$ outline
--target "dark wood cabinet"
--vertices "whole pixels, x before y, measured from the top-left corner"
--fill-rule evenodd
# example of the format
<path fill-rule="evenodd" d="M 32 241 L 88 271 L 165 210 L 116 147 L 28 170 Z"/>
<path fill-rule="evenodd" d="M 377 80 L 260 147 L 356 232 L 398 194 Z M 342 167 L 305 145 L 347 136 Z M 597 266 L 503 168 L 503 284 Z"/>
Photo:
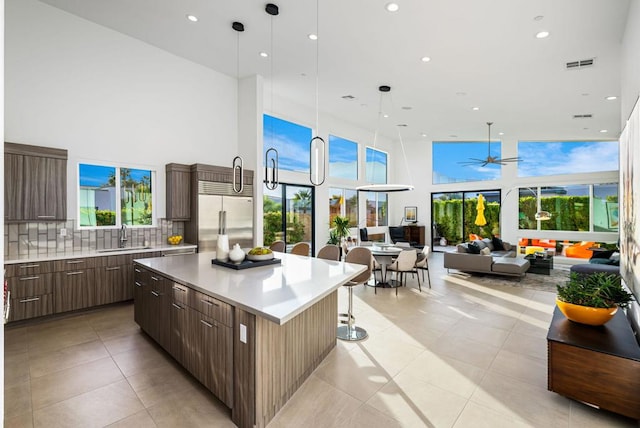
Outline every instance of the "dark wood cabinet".
<path fill-rule="evenodd" d="M 548 389 L 570 398 L 577 400 L 636 419 L 640 419 L 640 348 L 627 319 L 623 311 L 619 309 L 613 319 L 603 326 L 595 327 L 580 324 L 567 320 L 556 307 L 547 337 L 548 345 Z"/>
<path fill-rule="evenodd" d="M 146 330 L 146 322 L 148 318 L 146 314 L 146 307 L 144 303 L 145 297 L 149 293 L 150 287 L 148 283 L 150 273 L 149 271 L 137 265 L 134 265 L 134 284 L 133 288 L 134 302 L 134 321 L 144 330 Z"/>
<path fill-rule="evenodd" d="M 181 221 L 188 221 L 191 217 L 191 211 L 190 207 L 191 199 L 191 169 L 189 165 L 172 163 L 166 165 L 166 217 L 168 220 Z"/>
<path fill-rule="evenodd" d="M 56 313 L 70 311 L 90 307 L 95 305 L 95 296 L 94 269 L 79 268 L 74 270 L 59 272 L 55 272 L 55 284 L 54 293 L 55 301 L 54 305 Z"/>
<path fill-rule="evenodd" d="M 410 242 L 414 242 L 418 245 L 423 246 L 425 245 L 425 226 L 404 226 L 404 236 L 406 241 Z"/>
<path fill-rule="evenodd" d="M 52 267 L 48 262 L 42 263 L 27 263 L 16 265 L 11 265 L 10 269 L 6 269 L 6 279 L 11 298 L 10 305 L 9 321 L 16 321 L 51 314 L 53 313 L 53 287 L 54 281 L 52 273 L 44 273 L 51 270 Z"/>
<path fill-rule="evenodd" d="M 114 266 L 103 266 L 95 270 L 96 294 L 95 305 L 101 305 L 133 299 L 133 290 L 131 286 L 131 279 L 132 265 L 118 265 Z"/>
<path fill-rule="evenodd" d="M 5 143 L 5 169 L 4 173 L 5 185 L 5 221 L 9 222 L 26 221 L 57 221 L 66 220 L 67 178 L 67 150 L 10 143 Z"/>
<path fill-rule="evenodd" d="M 146 327 L 145 331 L 161 346 L 166 350 L 170 352 L 171 346 L 171 288 L 172 282 L 166 278 L 153 272 L 149 273 L 149 293 L 144 296 L 143 301 L 145 308 L 146 317 L 145 322 Z"/>

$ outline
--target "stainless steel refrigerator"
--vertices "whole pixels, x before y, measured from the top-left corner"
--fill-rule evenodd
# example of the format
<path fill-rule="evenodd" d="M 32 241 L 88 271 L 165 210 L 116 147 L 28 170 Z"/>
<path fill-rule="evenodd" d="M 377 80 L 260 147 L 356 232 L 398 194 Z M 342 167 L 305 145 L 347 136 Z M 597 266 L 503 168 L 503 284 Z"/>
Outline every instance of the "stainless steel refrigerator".
<path fill-rule="evenodd" d="M 229 246 L 233 247 L 238 242 L 242 248 L 253 248 L 253 196 L 238 196 L 214 194 L 222 192 L 218 185 L 215 189 L 210 188 L 209 183 L 200 181 L 199 185 L 198 200 L 198 252 L 215 251 L 219 232 L 219 215 L 220 211 L 226 211 L 226 230 L 229 237 Z M 228 193 L 227 188 L 223 192 Z"/>

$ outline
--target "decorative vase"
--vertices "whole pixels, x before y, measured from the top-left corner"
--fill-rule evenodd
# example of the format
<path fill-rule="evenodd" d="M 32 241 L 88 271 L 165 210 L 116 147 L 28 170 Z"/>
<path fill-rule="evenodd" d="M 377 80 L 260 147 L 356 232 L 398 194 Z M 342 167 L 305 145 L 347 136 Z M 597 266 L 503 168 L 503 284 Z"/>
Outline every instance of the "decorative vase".
<path fill-rule="evenodd" d="M 618 308 L 617 306 L 612 308 L 597 308 L 572 304 L 556 299 L 556 303 L 561 312 L 564 314 L 567 319 L 579 323 L 594 326 L 599 326 L 604 324 L 613 318 Z"/>
<path fill-rule="evenodd" d="M 440 240 L 440 246 L 445 246 L 447 245 L 447 241 L 443 236 Z"/>
<path fill-rule="evenodd" d="M 220 261 L 227 261 L 229 258 L 229 246 L 228 235 L 224 234 L 220 234 L 222 235 L 218 235 L 217 244 L 216 255 L 216 259 Z"/>
<path fill-rule="evenodd" d="M 229 252 L 228 256 L 229 258 L 232 262 L 237 264 L 242 262 L 245 258 L 245 254 L 238 243 L 236 243 L 233 247 L 233 249 Z"/>

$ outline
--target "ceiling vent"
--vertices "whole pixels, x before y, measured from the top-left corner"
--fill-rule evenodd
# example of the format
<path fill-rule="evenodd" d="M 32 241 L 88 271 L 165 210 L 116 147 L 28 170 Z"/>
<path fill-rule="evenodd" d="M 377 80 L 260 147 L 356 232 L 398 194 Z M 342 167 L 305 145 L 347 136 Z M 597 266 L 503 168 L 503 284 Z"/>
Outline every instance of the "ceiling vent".
<path fill-rule="evenodd" d="M 591 59 L 586 59 L 582 60 L 567 62 L 566 65 L 566 69 L 569 70 L 579 69 L 593 66 L 594 64 L 595 59 L 593 58 L 589 58 Z"/>
<path fill-rule="evenodd" d="M 577 114 L 572 116 L 574 117 L 572 118 L 577 119 L 584 119 L 591 118 L 594 116 L 591 114 Z"/>
<path fill-rule="evenodd" d="M 345 95 L 340 98 L 347 100 L 351 100 L 355 99 L 355 97 L 351 95 Z"/>

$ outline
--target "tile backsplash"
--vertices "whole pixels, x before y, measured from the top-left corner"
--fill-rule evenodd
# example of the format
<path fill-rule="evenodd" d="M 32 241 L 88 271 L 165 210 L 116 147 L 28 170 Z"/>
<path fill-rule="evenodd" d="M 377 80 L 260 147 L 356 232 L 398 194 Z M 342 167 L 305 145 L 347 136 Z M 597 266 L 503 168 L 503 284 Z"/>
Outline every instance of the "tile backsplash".
<path fill-rule="evenodd" d="M 85 230 L 76 229 L 74 219 L 63 222 L 39 222 L 5 223 L 4 234 L 4 259 L 11 259 L 21 257 L 48 255 L 52 256 L 78 252 L 115 248 L 119 247 L 119 229 Z M 166 244 L 168 236 L 175 234 L 184 235 L 184 222 L 173 221 L 164 219 L 157 219 L 157 227 L 127 227 L 127 238 L 126 247 L 136 247 L 144 245 L 144 241 L 148 241 L 150 245 L 159 245 Z M 66 236 L 60 236 L 61 229 L 66 229 Z"/>

